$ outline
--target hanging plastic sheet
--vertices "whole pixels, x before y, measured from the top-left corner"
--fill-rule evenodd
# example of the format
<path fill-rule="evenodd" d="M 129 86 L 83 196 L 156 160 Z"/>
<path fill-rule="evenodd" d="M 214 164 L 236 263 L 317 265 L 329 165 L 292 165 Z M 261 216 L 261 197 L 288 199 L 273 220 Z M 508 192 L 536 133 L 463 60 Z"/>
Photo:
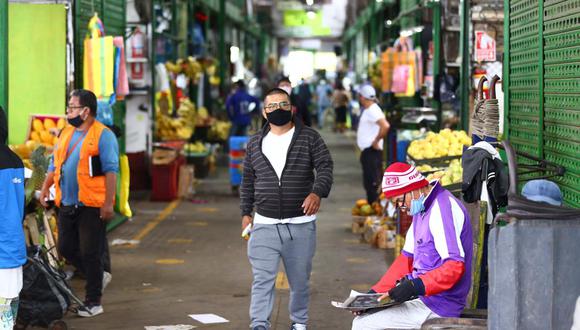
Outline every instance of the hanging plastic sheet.
<path fill-rule="evenodd" d="M 129 94 L 129 86 L 126 66 L 126 62 L 124 45 L 124 41 L 123 37 L 114 37 L 113 41 L 115 48 L 115 72 L 114 79 L 115 93 L 118 99 L 122 99 Z"/>
<path fill-rule="evenodd" d="M 98 98 L 109 97 L 114 93 L 114 37 L 104 37 L 104 26 L 96 14 L 89 22 L 89 32 L 84 42 L 83 71 L 83 82 L 84 88 L 93 91 Z"/>

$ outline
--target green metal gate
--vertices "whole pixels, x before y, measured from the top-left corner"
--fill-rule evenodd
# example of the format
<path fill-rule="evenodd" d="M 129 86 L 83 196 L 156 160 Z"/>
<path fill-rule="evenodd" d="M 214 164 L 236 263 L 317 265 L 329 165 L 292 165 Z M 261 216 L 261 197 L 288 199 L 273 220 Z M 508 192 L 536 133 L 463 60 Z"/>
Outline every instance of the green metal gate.
<path fill-rule="evenodd" d="M 506 0 L 506 11 L 510 20 L 505 21 L 510 33 L 506 35 L 506 45 L 509 45 L 506 67 L 508 76 L 505 80 L 508 90 L 506 97 L 508 128 L 508 136 L 516 149 L 564 166 L 567 170 L 566 175 L 555 179 L 562 189 L 566 204 L 575 207 L 580 207 L 580 0 Z M 525 163 L 524 159 L 518 159 L 518 163 Z"/>

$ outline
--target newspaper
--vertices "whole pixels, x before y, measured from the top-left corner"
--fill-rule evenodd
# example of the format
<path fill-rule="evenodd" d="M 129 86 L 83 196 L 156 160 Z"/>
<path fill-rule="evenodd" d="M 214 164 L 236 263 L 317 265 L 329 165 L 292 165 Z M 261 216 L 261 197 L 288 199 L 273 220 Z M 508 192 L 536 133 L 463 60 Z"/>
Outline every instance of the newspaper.
<path fill-rule="evenodd" d="M 379 299 L 384 294 L 380 293 L 366 294 L 351 290 L 349 297 L 343 302 L 331 301 L 331 304 L 335 307 L 345 309 L 352 311 L 365 311 L 373 309 L 381 309 L 391 307 L 400 303 L 395 302 L 388 297 L 384 298 L 380 302 Z"/>

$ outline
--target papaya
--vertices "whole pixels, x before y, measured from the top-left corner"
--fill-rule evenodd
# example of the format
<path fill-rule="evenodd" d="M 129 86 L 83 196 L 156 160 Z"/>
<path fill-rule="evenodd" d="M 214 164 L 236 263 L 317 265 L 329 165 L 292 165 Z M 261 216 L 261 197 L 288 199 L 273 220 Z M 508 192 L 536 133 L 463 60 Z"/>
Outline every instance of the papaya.
<path fill-rule="evenodd" d="M 356 201 L 356 206 L 360 208 L 361 207 L 365 205 L 368 205 L 368 201 L 365 199 L 360 199 Z"/>
<path fill-rule="evenodd" d="M 41 140 L 39 132 L 35 131 L 32 131 L 30 135 L 30 140 L 38 142 L 41 142 Z"/>
<path fill-rule="evenodd" d="M 45 143 L 46 144 L 52 144 L 53 140 L 53 135 L 52 135 L 47 131 L 42 131 L 40 134 L 41 142 Z"/>
<path fill-rule="evenodd" d="M 64 118 L 60 118 L 57 123 L 56 127 L 60 130 L 61 130 L 66 126 L 66 122 Z"/>
<path fill-rule="evenodd" d="M 352 208 L 351 214 L 354 216 L 360 216 L 360 210 L 359 208 L 355 206 L 355 207 Z"/>
<path fill-rule="evenodd" d="M 44 131 L 44 126 L 41 120 L 39 119 L 34 119 L 32 124 L 33 126 L 33 131 L 40 132 Z"/>
<path fill-rule="evenodd" d="M 46 118 L 44 121 L 44 126 L 45 130 L 50 130 L 56 127 L 56 126 L 55 122 L 51 119 L 50 118 Z"/>

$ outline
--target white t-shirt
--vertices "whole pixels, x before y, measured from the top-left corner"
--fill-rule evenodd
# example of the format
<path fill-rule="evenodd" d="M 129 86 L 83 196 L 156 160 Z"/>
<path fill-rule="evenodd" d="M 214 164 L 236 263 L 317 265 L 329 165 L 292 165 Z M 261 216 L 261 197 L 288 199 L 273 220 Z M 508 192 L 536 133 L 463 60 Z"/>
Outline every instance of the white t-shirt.
<path fill-rule="evenodd" d="M 381 108 L 375 103 L 368 108 L 364 110 L 359 121 L 357 133 L 357 144 L 360 149 L 363 150 L 371 147 L 374 140 L 377 136 L 380 131 L 380 127 L 377 123 L 378 120 L 386 118 Z M 383 142 L 382 138 L 379 142 L 379 146 L 382 151 L 383 148 Z"/>
<path fill-rule="evenodd" d="M 18 297 L 23 285 L 23 276 L 22 267 L 18 267 L 16 268 L 4 269 L 0 269 L 0 298 L 11 299 Z"/>
<path fill-rule="evenodd" d="M 276 135 L 270 132 L 265 136 L 262 142 L 262 154 L 266 157 L 273 167 L 280 181 L 280 179 L 286 162 L 288 150 L 295 131 L 294 126 L 291 130 L 281 135 Z M 315 215 L 284 219 L 280 220 L 281 219 L 270 218 L 262 216 L 256 213 L 254 219 L 254 224 L 268 224 L 291 223 L 297 224 L 309 222 L 315 220 Z"/>

